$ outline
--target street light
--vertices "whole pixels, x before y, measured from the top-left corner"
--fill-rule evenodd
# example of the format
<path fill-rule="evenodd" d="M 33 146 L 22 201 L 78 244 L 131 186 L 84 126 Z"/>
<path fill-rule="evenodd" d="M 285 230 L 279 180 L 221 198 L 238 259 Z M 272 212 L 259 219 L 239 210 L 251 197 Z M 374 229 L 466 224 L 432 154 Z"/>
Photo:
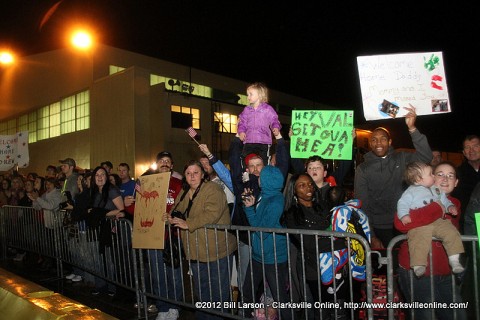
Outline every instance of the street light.
<path fill-rule="evenodd" d="M 72 44 L 76 47 L 84 50 L 89 49 L 92 45 L 92 39 L 91 35 L 87 32 L 82 30 L 74 32 L 74 33 L 71 39 Z"/>
<path fill-rule="evenodd" d="M 12 54 L 10 52 L 6 51 L 1 51 L 0 54 L 0 64 L 4 65 L 8 65 L 13 63 L 14 62 L 14 58 Z"/>

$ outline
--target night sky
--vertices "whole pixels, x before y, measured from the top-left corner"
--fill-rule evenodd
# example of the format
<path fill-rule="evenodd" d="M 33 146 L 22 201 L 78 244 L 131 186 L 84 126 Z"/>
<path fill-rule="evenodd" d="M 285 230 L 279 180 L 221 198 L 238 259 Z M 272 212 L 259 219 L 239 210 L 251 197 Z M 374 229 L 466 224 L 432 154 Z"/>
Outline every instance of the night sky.
<path fill-rule="evenodd" d="M 480 134 L 480 105 L 474 102 L 480 81 L 476 47 L 479 39 L 478 14 L 470 7 L 459 1 L 418 3 L 406 1 L 315 1 L 315 3 L 290 1 L 222 1 L 98 0 L 63 0 L 45 24 L 38 28 L 47 11 L 59 1 L 22 0 L 2 1 L 2 17 L 0 21 L 0 48 L 8 46 L 24 56 L 63 47 L 64 29 L 73 22 L 86 23 L 96 30 L 100 43 L 182 64 L 248 82 L 262 81 L 273 89 L 329 105 L 337 109 L 354 109 L 356 114 L 355 125 L 362 128 L 388 127 L 394 135 L 394 145 L 401 148 L 410 146 L 404 119 L 365 122 L 363 115 L 356 57 L 362 55 L 435 51 L 443 51 L 452 114 L 417 117 L 417 127 L 427 135 L 432 146 L 447 151 L 458 151 L 461 147 L 461 141 L 466 134 Z"/>

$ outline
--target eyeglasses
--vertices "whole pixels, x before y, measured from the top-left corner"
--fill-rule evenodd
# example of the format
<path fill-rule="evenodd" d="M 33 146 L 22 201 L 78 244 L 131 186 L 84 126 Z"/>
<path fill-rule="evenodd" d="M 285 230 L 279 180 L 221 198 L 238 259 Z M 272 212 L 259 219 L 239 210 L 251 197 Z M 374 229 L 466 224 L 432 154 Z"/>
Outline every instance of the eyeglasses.
<path fill-rule="evenodd" d="M 477 145 L 465 146 L 464 149 L 466 151 L 475 150 L 479 150 L 480 148 L 480 144 L 475 144 Z"/>
<path fill-rule="evenodd" d="M 442 172 L 439 172 L 435 174 L 435 176 L 441 179 L 445 179 L 452 180 L 456 179 L 456 175 L 451 173 L 447 174 L 446 174 Z"/>

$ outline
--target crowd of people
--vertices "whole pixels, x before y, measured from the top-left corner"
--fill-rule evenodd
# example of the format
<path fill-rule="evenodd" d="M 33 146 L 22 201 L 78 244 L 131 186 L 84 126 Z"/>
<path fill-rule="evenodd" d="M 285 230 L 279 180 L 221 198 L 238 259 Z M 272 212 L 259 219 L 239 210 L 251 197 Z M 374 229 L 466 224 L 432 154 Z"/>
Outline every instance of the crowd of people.
<path fill-rule="evenodd" d="M 345 204 L 347 193 L 328 173 L 330 163 L 318 155 L 305 159 L 292 159 L 289 154 L 288 145 L 280 132 L 275 112 L 268 104 L 268 89 L 258 82 L 247 88 L 250 105 L 245 108 L 239 124 L 239 133 L 232 141 L 229 151 L 229 169 L 203 144 L 199 145 L 199 158 L 186 163 L 181 173 L 174 171 L 173 155 L 167 151 L 159 152 L 156 158 L 157 170 L 149 170 L 145 174 L 171 172 L 165 208 L 159 208 L 167 225 L 165 239 L 180 239 L 185 258 L 189 263 L 197 301 L 219 302 L 220 311 L 228 311 L 223 303 L 230 300 L 231 267 L 235 262 L 240 300 L 245 302 L 272 301 L 325 301 L 342 303 L 350 300 L 347 263 L 319 258 L 319 253 L 344 252 L 348 243 L 342 237 L 331 241 L 329 237 L 302 236 L 262 231 L 238 231 L 234 233 L 201 228 L 210 224 L 280 229 L 332 230 L 332 209 Z M 394 149 L 389 131 L 384 128 L 374 129 L 368 142 L 371 148 L 355 171 L 354 197 L 362 202 L 362 209 L 368 218 L 370 244 L 372 249 L 384 249 L 397 234 L 408 233 L 408 240 L 400 245 L 398 274 L 401 293 L 407 301 L 423 301 L 460 302 L 462 298 L 458 284 L 452 280 L 451 273 L 463 275 L 471 271 L 462 260 L 465 255 L 460 235 L 463 227 L 467 234 L 476 234 L 473 215 L 480 206 L 480 137 L 468 135 L 463 142 L 464 163 L 459 167 L 436 158 L 432 165 L 432 152 L 426 136 L 417 129 L 415 107 L 409 107 L 405 120 L 415 152 L 399 152 Z M 60 169 L 49 164 L 44 177 L 33 173 L 24 176 L 7 174 L 0 175 L 0 205 L 25 206 L 43 210 L 47 229 L 51 213 L 55 214 L 65 200 L 76 222 L 88 219 L 87 214 L 102 219 L 107 217 L 135 219 L 135 189 L 142 187 L 131 178 L 128 164 L 120 162 L 115 175 L 112 162 L 106 161 L 91 171 L 77 173 L 75 159 L 67 158 L 60 161 Z M 164 263 L 163 250 L 148 249 L 149 262 L 159 271 L 151 274 L 154 294 L 178 301 L 182 298 L 182 271 L 179 265 Z M 158 312 L 157 319 L 178 319 L 180 311 L 178 305 L 159 300 L 152 301 L 149 310 Z M 341 303 L 340 308 L 312 309 L 311 319 L 350 319 L 350 314 Z M 93 276 L 95 287 L 93 294 L 104 292 L 115 295 L 115 286 Z M 66 278 L 78 283 L 91 276 L 76 268 Z M 295 310 L 278 309 L 281 320 L 299 317 Z M 329 278 L 323 276 L 322 263 L 334 263 L 334 274 Z M 427 319 L 435 317 L 430 310 L 414 310 L 416 318 Z M 453 311 L 434 310 L 437 319 L 453 319 Z M 198 311 L 197 319 L 214 319 L 218 316 Z M 465 310 L 457 309 L 456 319 L 466 319 Z M 257 311 L 246 308 L 243 315 L 248 318 Z M 22 259 L 25 252 L 19 252 L 15 259 Z M 436 241 L 431 245 L 432 235 L 444 242 Z M 405 181 L 412 185 L 406 192 Z M 259 138 L 266 130 L 268 138 Z M 427 258 L 430 248 L 433 262 Z M 276 154 L 272 159 L 272 143 Z"/>

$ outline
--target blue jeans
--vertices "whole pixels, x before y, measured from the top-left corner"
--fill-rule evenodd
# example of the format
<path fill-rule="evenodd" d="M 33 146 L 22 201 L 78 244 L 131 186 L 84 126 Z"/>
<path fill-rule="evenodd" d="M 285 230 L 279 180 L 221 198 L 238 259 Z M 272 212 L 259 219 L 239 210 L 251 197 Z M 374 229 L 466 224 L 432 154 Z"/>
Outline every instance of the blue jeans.
<path fill-rule="evenodd" d="M 196 296 L 199 302 L 221 302 L 220 308 L 213 310 L 227 313 L 230 309 L 223 309 L 223 302 L 231 301 L 232 299 L 230 294 L 231 290 L 230 286 L 231 278 L 231 271 L 233 260 L 233 254 L 215 261 L 207 263 L 204 262 L 192 261 L 190 266 L 193 274 L 193 279 Z M 195 319 L 223 319 L 223 317 L 218 317 L 211 314 L 197 311 L 195 315 Z"/>
<path fill-rule="evenodd" d="M 413 300 L 410 290 L 410 278 L 409 271 L 400 267 L 398 270 L 400 288 L 405 298 L 406 302 L 414 301 L 423 302 L 430 302 L 434 301 L 440 303 L 462 302 L 459 288 L 454 282 L 451 275 L 441 276 L 425 276 L 418 278 L 412 273 L 410 273 L 413 279 Z M 466 313 L 465 309 L 434 309 L 434 315 L 432 315 L 432 309 L 413 309 L 414 313 L 415 319 L 422 319 L 430 320 L 437 319 L 441 320 L 454 319 L 454 312 L 456 312 L 457 320 L 462 320 L 466 319 Z M 430 283 L 431 279 L 433 282 L 434 289 L 433 294 L 433 298 L 430 288 L 431 284 Z M 452 286 L 454 287 L 455 295 L 455 302 L 452 293 Z M 410 310 L 406 311 L 408 318 L 410 315 Z"/>
<path fill-rule="evenodd" d="M 159 250 L 149 249 L 148 254 L 150 263 L 151 279 L 152 279 L 153 291 L 155 295 L 177 301 L 183 301 L 184 290 L 182 282 L 182 272 L 180 267 L 173 269 L 169 266 L 165 266 L 163 259 L 163 250 Z M 159 312 L 168 312 L 169 309 L 178 309 L 178 306 L 161 300 L 157 300 L 156 305 Z"/>

